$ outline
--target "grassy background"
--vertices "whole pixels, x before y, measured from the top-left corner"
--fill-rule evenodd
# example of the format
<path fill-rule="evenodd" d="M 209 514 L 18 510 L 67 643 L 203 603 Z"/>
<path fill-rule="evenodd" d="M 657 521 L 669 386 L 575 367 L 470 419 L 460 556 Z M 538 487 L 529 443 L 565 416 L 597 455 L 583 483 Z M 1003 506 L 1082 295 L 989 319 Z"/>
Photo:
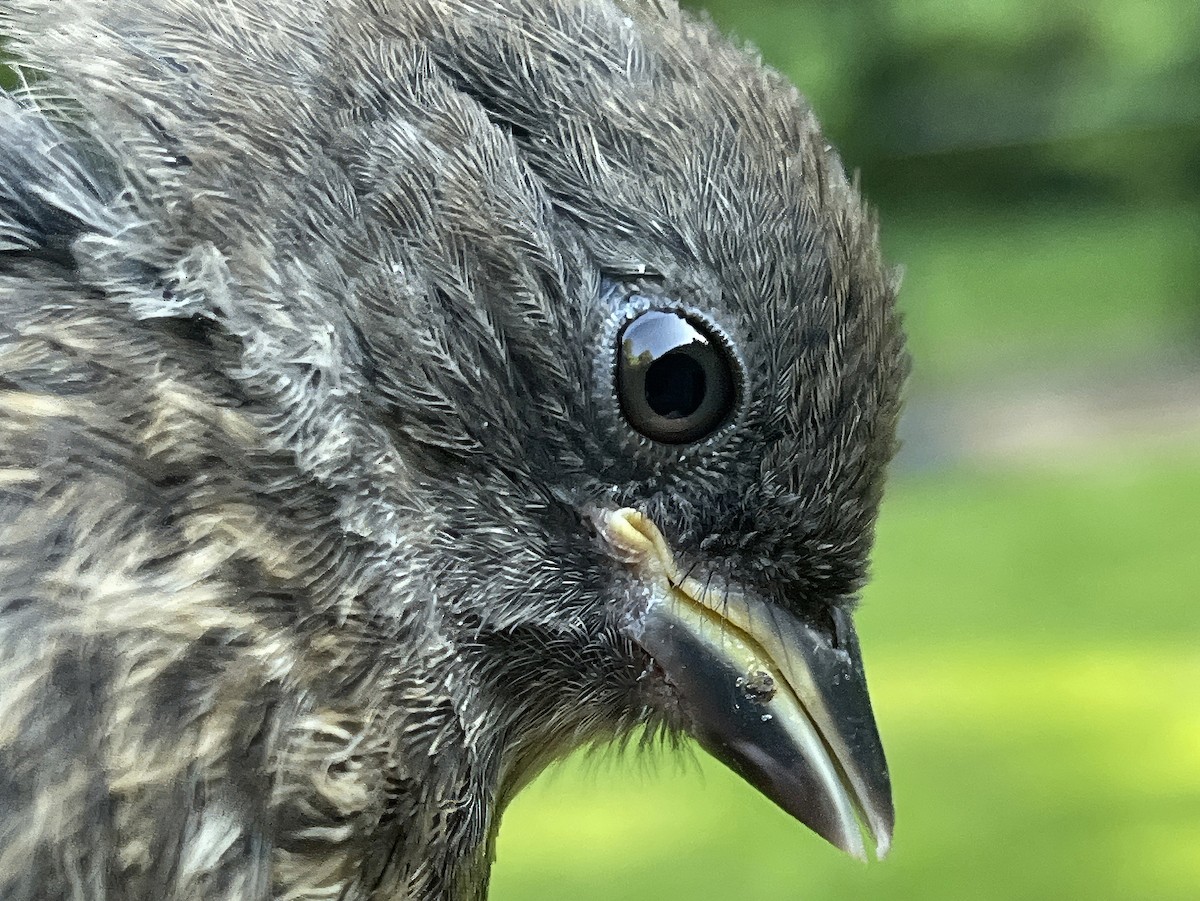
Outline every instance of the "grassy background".
<path fill-rule="evenodd" d="M 492 901 L 813 898 L 1195 900 L 1200 894 L 1200 434 L 1172 426 L 1170 410 L 1156 424 L 1156 440 L 1106 420 L 1110 393 L 1137 410 L 1140 391 L 1200 370 L 1200 7 L 1195 2 L 1118 0 L 1059 6 L 1030 0 L 863 0 L 853 3 L 715 0 L 707 5 L 720 24 L 753 42 L 806 92 L 878 206 L 890 256 L 907 268 L 903 299 L 916 362 L 903 455 L 881 520 L 874 579 L 859 618 L 875 705 L 893 774 L 898 815 L 894 851 L 884 863 L 864 865 L 842 857 L 698 751 L 691 760 L 576 758 L 550 772 L 515 801 L 501 830 Z M 929 446 L 965 427 L 947 409 L 998 430 L 997 391 L 1053 426 L 1060 409 L 1097 420 L 1085 437 L 1006 454 L 932 452 Z M 1080 385 L 1092 404 L 1078 413 Z M 1200 409 L 1200 380 L 1189 395 Z"/>

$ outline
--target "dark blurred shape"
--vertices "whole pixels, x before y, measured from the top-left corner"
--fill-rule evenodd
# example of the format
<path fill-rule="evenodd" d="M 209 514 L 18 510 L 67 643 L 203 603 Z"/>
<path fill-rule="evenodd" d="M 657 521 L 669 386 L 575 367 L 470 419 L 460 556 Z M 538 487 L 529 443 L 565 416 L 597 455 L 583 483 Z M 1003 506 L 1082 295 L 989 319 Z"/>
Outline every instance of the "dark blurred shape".
<path fill-rule="evenodd" d="M 785 69 L 811 97 L 851 167 L 862 169 L 869 190 L 883 206 L 966 196 L 972 204 L 1054 200 L 1139 202 L 1197 194 L 1200 141 L 1200 6 L 1189 0 L 1165 0 L 1161 3 L 1103 0 L 1085 5 L 1057 5 L 1025 0 L 950 5 L 898 0 L 866 0 L 856 3 L 716 0 L 701 4 L 717 21 L 761 47 L 767 60 Z"/>

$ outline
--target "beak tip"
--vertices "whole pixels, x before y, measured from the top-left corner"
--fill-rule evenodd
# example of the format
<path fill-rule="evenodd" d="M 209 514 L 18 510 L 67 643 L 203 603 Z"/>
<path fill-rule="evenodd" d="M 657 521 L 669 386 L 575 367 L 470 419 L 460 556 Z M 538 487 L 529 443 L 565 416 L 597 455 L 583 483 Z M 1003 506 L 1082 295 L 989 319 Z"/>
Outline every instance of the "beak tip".
<path fill-rule="evenodd" d="M 850 843 L 842 848 L 848 855 L 858 861 L 864 863 L 868 863 L 868 855 L 866 847 L 860 837 L 856 842 Z"/>
<path fill-rule="evenodd" d="M 876 837 L 875 860 L 880 861 L 886 858 L 891 849 L 892 843 L 891 829 L 876 832 Z"/>
<path fill-rule="evenodd" d="M 867 830 L 874 842 L 874 860 L 881 861 L 886 858 L 892 848 L 894 829 L 894 811 L 889 793 L 886 804 L 875 810 L 866 813 L 864 820 Z"/>
<path fill-rule="evenodd" d="M 834 828 L 798 817 L 806 825 L 848 856 L 866 864 L 872 860 L 881 861 L 889 854 L 892 846 L 892 825 L 890 819 L 874 818 L 860 820 L 855 823 L 843 822 Z"/>

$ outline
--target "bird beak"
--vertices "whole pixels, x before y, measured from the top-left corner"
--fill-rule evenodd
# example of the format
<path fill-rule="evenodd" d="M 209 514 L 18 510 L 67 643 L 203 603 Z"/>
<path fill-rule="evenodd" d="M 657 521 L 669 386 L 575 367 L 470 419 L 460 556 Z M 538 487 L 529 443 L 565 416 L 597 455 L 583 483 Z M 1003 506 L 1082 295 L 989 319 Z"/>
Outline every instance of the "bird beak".
<path fill-rule="evenodd" d="M 894 821 L 889 775 L 870 704 L 857 638 L 848 617 L 836 611 L 837 636 L 827 636 L 784 610 L 748 594 L 712 591 L 681 573 L 659 529 L 640 512 L 626 508 L 606 515 L 602 529 L 608 540 L 650 588 L 650 602 L 626 622 L 626 633 L 654 659 L 675 691 L 692 734 L 703 747 L 787 811 L 837 847 L 860 859 L 867 859 L 860 821 L 872 838 L 878 859 L 889 851 Z"/>

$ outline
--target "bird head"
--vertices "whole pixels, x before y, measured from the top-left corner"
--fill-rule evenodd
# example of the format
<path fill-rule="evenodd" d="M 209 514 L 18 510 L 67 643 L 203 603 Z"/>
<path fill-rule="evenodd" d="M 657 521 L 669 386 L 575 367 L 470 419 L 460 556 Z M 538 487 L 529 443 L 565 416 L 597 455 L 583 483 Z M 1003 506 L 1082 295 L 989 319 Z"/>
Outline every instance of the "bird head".
<path fill-rule="evenodd" d="M 23 3 L 10 40 L 82 107 L 90 136 L 119 173 L 127 221 L 88 257 L 109 291 L 144 317 L 195 317 L 219 334 L 212 357 L 265 424 L 266 441 L 329 499 L 321 527 L 366 547 L 343 621 L 407 642 L 404 665 L 428 665 L 460 710 L 478 710 L 497 760 L 496 796 L 503 802 L 548 761 L 577 746 L 638 730 L 692 737 L 788 811 L 849 853 L 865 855 L 859 820 L 884 853 L 893 821 L 888 772 L 872 715 L 852 614 L 865 574 L 907 366 L 892 274 L 881 261 L 874 222 L 800 94 L 754 56 L 672 5 L 579 0 L 290 2 Z"/>
<path fill-rule="evenodd" d="M 372 357 L 387 361 L 395 428 L 430 465 L 431 488 L 450 524 L 440 537 L 462 615 L 486 650 L 486 667 L 516 722 L 513 787 L 567 747 L 643 725 L 689 735 L 817 832 L 854 855 L 865 856 L 857 816 L 883 854 L 890 843 L 893 817 L 887 769 L 872 715 L 851 613 L 865 574 L 906 364 L 891 275 L 881 262 L 874 224 L 802 98 L 781 77 L 685 14 L 594 5 L 546 8 L 521 4 L 503 24 L 484 12 L 420 21 L 434 60 L 478 122 L 464 159 L 488 159 L 501 170 L 467 171 L 455 215 L 478 232 L 464 245 L 475 258 L 461 312 L 438 301 Z"/>

